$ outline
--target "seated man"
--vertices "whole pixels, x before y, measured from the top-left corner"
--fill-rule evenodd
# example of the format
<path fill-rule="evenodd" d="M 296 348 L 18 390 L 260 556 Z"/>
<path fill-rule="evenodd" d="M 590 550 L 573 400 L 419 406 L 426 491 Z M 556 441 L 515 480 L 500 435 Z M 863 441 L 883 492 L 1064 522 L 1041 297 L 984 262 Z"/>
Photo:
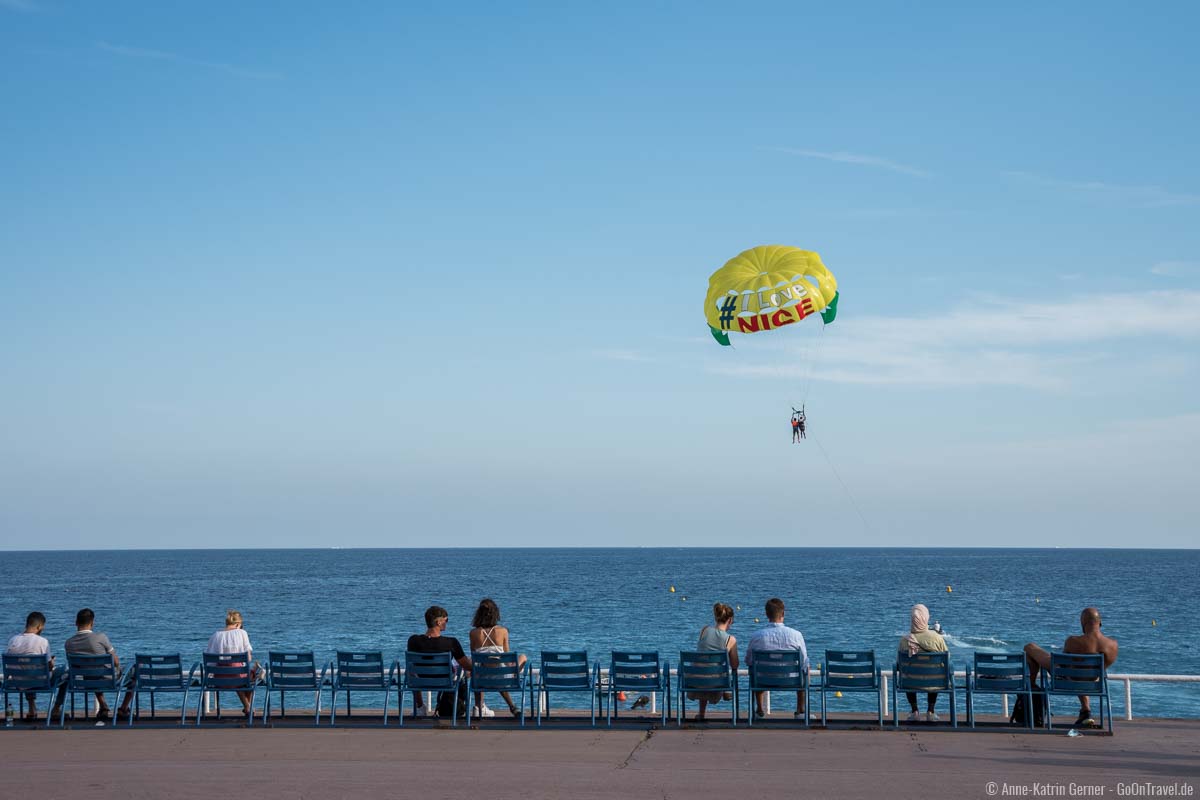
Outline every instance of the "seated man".
<path fill-rule="evenodd" d="M 747 666 L 753 664 L 753 653 L 757 650 L 798 650 L 801 654 L 804 672 L 808 672 L 809 664 L 804 637 L 799 631 L 784 625 L 785 609 L 784 602 L 778 598 L 772 598 L 765 604 L 765 612 L 769 622 L 767 626 L 752 635 L 747 648 L 745 662 Z M 797 707 L 795 718 L 804 719 L 806 711 L 805 691 L 797 691 Z M 766 692 L 754 692 L 755 714 L 759 716 L 765 716 L 763 708 L 763 696 Z"/>
<path fill-rule="evenodd" d="M 427 632 L 410 636 L 407 645 L 407 651 L 422 653 L 437 653 L 450 652 L 454 661 L 461 669 L 469 672 L 472 667 L 471 659 L 466 656 L 460 642 L 455 637 L 443 635 L 448 621 L 448 611 L 438 606 L 432 606 L 426 610 L 424 616 Z M 436 712 L 439 717 L 450 717 L 455 711 L 455 698 L 452 692 L 440 692 Z M 466 713 L 467 686 L 464 680 L 458 687 L 458 713 L 465 717 Z M 419 717 L 426 714 L 420 692 L 414 692 L 414 715 Z"/>
<path fill-rule="evenodd" d="M 23 633 L 10 637 L 5 654 L 10 655 L 40 655 L 49 654 L 50 649 L 48 640 L 41 635 L 45 626 L 46 618 L 41 612 L 35 611 L 28 614 Z M 26 693 L 25 697 L 27 705 L 26 719 L 31 721 L 37 719 L 36 704 L 36 693 Z M 64 672 L 66 668 L 54 666 L 54 657 L 50 655 L 49 662 L 50 668 L 56 677 Z"/>
<path fill-rule="evenodd" d="M 1104 665 L 1106 669 L 1115 662 L 1118 651 L 1118 642 L 1102 634 L 1100 613 L 1096 607 L 1087 607 L 1080 613 L 1082 635 L 1068 636 L 1063 646 L 1063 653 L 1088 654 L 1101 654 L 1104 658 Z M 1029 668 L 1031 682 L 1035 681 L 1040 670 L 1049 670 L 1051 662 L 1051 654 L 1034 643 L 1028 643 L 1024 648 Z M 1090 698 L 1085 695 L 1080 695 L 1080 713 L 1075 725 L 1082 727 L 1094 727 L 1098 724 L 1092 717 L 1090 711 Z"/>
<path fill-rule="evenodd" d="M 89 608 L 83 608 L 77 614 L 76 619 L 77 633 L 65 642 L 64 649 L 69 654 L 95 655 L 112 654 L 115 668 L 120 670 L 120 662 L 110 641 L 104 633 L 97 633 L 92 630 L 95 617 L 94 612 Z M 97 721 L 104 721 L 111 718 L 111 713 L 104 696 L 103 692 L 96 692 L 95 696 L 99 706 Z M 130 693 L 124 699 L 118 713 L 118 718 L 127 719 L 134 694 Z M 60 691 L 51 714 L 56 717 L 60 712 L 67 689 L 65 685 Z"/>

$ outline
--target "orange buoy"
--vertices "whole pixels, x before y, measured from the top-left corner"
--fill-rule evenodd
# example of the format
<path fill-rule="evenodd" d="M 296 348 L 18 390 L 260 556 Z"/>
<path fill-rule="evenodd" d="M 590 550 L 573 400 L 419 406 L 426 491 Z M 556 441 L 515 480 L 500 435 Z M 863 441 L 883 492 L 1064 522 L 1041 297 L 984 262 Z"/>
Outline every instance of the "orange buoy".
<path fill-rule="evenodd" d="M 619 691 L 616 696 L 618 701 L 625 702 L 627 698 L 625 691 Z"/>

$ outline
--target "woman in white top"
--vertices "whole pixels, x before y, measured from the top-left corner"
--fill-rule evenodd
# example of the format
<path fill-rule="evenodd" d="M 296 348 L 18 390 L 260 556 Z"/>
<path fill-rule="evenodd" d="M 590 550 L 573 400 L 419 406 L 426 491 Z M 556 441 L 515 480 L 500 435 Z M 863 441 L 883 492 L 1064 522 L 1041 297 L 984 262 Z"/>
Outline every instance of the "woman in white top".
<path fill-rule="evenodd" d="M 473 627 L 469 635 L 470 648 L 472 652 L 487 653 L 497 653 L 510 652 L 509 633 L 507 629 L 499 624 L 500 612 L 497 604 L 491 598 L 483 598 L 473 618 Z M 477 712 L 481 717 L 492 717 L 495 713 L 483 703 L 483 692 L 476 692 L 475 701 Z M 520 717 L 520 712 L 508 692 L 500 692 L 507 704 L 510 712 L 514 717 Z M 518 654 L 518 670 L 523 669 L 527 659 L 524 654 Z"/>
<path fill-rule="evenodd" d="M 252 659 L 252 647 L 248 635 L 243 628 L 243 618 L 239 611 L 231 609 L 227 611 L 224 628 L 214 633 L 210 638 L 205 650 L 206 654 L 239 654 L 244 653 L 248 656 L 245 664 L 236 664 L 249 666 L 253 664 Z M 253 693 L 249 691 L 240 691 L 236 693 L 243 704 L 243 714 L 249 717 Z M 256 667 L 251 667 L 251 674 L 257 671 Z"/>

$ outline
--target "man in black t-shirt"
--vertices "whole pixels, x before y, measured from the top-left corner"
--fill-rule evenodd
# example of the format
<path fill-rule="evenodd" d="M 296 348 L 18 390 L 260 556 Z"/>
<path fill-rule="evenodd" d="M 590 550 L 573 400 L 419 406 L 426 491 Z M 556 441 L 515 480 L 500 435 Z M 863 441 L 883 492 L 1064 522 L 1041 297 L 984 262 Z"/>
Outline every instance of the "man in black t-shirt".
<path fill-rule="evenodd" d="M 423 634 L 416 634 L 410 637 L 407 644 L 407 651 L 426 653 L 439 653 L 450 652 L 452 657 L 463 670 L 470 671 L 472 666 L 471 662 L 457 638 L 443 635 L 448 621 L 448 611 L 438 606 L 431 606 L 424 614 L 427 631 Z M 437 714 L 441 717 L 450 717 L 454 712 L 454 692 L 441 692 L 438 697 Z M 466 717 L 467 684 L 464 680 L 458 687 L 458 715 Z M 424 716 L 423 698 L 419 692 L 414 692 L 414 715 Z"/>

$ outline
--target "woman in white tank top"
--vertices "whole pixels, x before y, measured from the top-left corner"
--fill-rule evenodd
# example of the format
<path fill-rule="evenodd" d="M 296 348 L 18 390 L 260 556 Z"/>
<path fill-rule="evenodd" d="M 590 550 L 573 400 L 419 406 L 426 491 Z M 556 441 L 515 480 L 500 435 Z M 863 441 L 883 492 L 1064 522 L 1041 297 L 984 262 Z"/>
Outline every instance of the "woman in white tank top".
<path fill-rule="evenodd" d="M 491 598 L 484 598 L 480 603 L 472 622 L 473 627 L 469 635 L 470 650 L 474 653 L 497 653 L 510 652 L 509 633 L 507 629 L 499 624 L 500 612 L 497 604 Z M 495 714 L 483 701 L 483 692 L 475 692 L 476 713 L 482 717 L 491 717 Z M 520 717 L 520 712 L 508 692 L 500 692 L 507 705 L 513 717 Z M 523 669 L 526 662 L 525 654 L 518 654 L 518 668 Z"/>

